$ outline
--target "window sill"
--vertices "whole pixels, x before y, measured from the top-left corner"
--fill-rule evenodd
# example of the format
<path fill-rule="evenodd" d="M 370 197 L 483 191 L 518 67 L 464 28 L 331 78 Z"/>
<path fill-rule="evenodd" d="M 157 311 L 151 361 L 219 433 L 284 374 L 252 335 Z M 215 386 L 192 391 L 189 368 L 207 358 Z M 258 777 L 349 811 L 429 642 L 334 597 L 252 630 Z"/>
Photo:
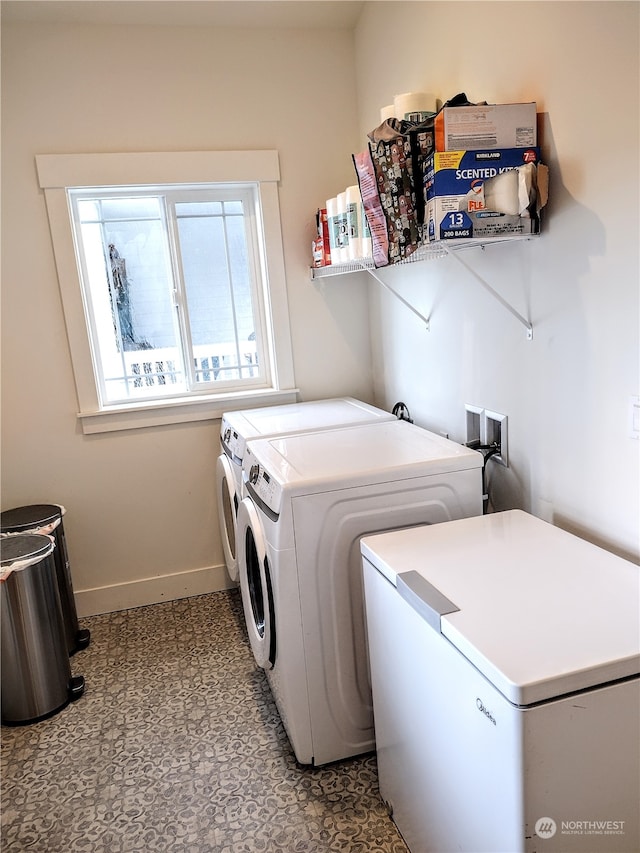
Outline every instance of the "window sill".
<path fill-rule="evenodd" d="M 91 412 L 79 412 L 78 417 L 84 434 L 93 434 L 159 426 L 198 421 L 220 419 L 224 412 L 242 408 L 251 408 L 268 405 L 278 405 L 298 402 L 298 388 L 284 390 L 270 390 L 237 392 L 233 394 L 187 398 L 139 403 Z"/>

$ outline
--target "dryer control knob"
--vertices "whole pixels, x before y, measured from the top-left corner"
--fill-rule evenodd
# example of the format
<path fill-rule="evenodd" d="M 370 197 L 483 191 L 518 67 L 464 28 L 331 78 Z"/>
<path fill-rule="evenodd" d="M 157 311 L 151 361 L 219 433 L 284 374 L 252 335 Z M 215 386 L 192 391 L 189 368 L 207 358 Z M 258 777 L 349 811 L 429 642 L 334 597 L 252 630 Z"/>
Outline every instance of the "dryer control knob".
<path fill-rule="evenodd" d="M 249 482 L 254 485 L 256 484 L 259 478 L 260 468 L 258 464 L 252 464 L 250 468 L 249 475 Z"/>

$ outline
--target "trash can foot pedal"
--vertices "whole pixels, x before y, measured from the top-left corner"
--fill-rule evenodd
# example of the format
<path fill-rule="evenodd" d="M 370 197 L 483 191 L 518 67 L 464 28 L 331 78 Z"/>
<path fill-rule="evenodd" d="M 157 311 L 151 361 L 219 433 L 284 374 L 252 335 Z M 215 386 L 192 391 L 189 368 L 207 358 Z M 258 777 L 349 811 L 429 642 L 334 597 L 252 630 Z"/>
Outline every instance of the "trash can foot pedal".
<path fill-rule="evenodd" d="M 90 643 L 90 631 L 87 629 L 80 629 L 76 632 L 75 641 L 75 647 L 72 653 L 73 654 L 88 647 Z"/>
<path fill-rule="evenodd" d="M 80 674 L 79 676 L 72 676 L 69 683 L 69 697 L 71 701 L 75 701 L 80 698 L 83 694 L 85 686 L 85 678 Z"/>

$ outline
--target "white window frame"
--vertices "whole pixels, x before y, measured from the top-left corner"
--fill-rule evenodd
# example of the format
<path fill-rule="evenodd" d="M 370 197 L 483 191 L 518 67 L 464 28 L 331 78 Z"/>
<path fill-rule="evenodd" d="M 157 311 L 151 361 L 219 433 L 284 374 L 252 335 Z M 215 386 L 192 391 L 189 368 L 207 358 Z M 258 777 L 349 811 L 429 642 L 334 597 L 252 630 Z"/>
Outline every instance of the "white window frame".
<path fill-rule="evenodd" d="M 40 187 L 44 190 L 77 393 L 80 423 L 85 434 L 217 418 L 226 410 L 297 401 L 295 385 L 278 195 L 279 165 L 277 150 L 258 151 L 216 151 L 151 153 L 36 155 L 36 163 Z M 266 286 L 265 322 L 271 365 L 270 384 L 266 387 L 219 393 L 187 395 L 183 397 L 101 406 L 93 366 L 92 353 L 76 253 L 67 189 L 203 183 L 257 183 L 261 210 L 261 235 L 264 251 L 263 275 Z"/>

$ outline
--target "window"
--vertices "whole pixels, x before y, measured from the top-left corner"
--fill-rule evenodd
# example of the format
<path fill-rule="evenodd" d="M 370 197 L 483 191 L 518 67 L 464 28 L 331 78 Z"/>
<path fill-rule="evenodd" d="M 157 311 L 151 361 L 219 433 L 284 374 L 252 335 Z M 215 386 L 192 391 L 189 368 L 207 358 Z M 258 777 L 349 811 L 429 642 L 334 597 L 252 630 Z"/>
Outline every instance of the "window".
<path fill-rule="evenodd" d="M 210 187 L 68 190 L 99 396 L 102 405 L 215 390 L 223 385 L 232 390 L 267 384 L 271 374 L 263 342 L 259 255 L 255 211 L 255 188 L 247 184 L 229 188 L 218 186 Z"/>
<path fill-rule="evenodd" d="M 40 155 L 37 160 L 40 183 L 45 192 L 84 432 L 92 432 L 219 416 L 225 408 L 295 400 L 276 183 L 278 177 L 277 152 L 196 152 L 189 154 L 90 155 Z"/>

